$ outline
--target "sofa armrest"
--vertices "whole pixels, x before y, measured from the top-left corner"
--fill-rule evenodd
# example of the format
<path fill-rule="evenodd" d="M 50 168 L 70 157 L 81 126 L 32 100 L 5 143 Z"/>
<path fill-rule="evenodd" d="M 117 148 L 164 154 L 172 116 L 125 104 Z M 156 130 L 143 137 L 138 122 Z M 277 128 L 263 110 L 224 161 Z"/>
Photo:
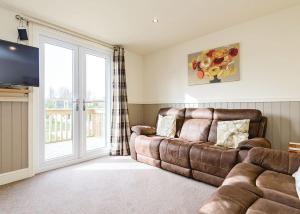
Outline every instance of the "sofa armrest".
<path fill-rule="evenodd" d="M 156 134 L 156 129 L 153 127 L 141 125 L 137 125 L 135 126 L 134 126 L 131 128 L 132 132 L 136 133 L 138 135 L 152 135 Z"/>
<path fill-rule="evenodd" d="M 271 144 L 270 143 L 267 139 L 263 138 L 256 137 L 258 138 L 254 138 L 243 141 L 239 143 L 238 149 L 247 150 L 248 150 L 252 148 L 256 147 L 271 148 Z"/>

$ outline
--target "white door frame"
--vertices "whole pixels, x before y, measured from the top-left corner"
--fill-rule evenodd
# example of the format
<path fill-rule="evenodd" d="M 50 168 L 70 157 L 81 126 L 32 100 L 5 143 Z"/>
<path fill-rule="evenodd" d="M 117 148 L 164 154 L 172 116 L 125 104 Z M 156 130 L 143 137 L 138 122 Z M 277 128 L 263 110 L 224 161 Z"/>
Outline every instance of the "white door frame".
<path fill-rule="evenodd" d="M 107 147 L 96 151 L 86 153 L 85 150 L 81 143 L 84 135 L 80 132 L 74 133 L 74 130 L 81 130 L 79 126 L 82 122 L 82 103 L 80 103 L 80 111 L 81 113 L 73 114 L 73 149 L 74 155 L 49 161 L 43 161 L 44 157 L 44 108 L 44 70 L 43 65 L 44 51 L 43 46 L 40 45 L 40 74 L 39 118 L 39 130 L 38 161 L 38 166 L 35 172 L 42 172 L 61 167 L 104 156 L 109 154 L 109 144 L 111 113 L 111 84 L 112 52 L 93 47 L 84 43 L 69 41 L 69 39 L 58 37 L 57 35 L 47 36 L 50 34 L 39 33 L 38 38 L 41 45 L 44 42 L 73 50 L 73 59 L 79 59 L 73 61 L 74 65 L 73 76 L 74 74 L 73 83 L 73 87 L 74 93 L 79 97 L 73 97 L 76 99 L 82 100 L 83 96 L 82 91 L 83 84 L 79 80 L 83 72 L 80 72 L 82 64 L 83 64 L 80 58 L 80 52 L 85 50 L 98 56 L 104 57 L 106 59 L 106 84 L 106 95 L 105 105 L 106 111 L 106 143 Z M 77 145 L 80 145 L 80 149 Z"/>
<path fill-rule="evenodd" d="M 86 67 L 86 63 L 85 54 L 89 54 L 98 57 L 104 58 L 106 63 L 105 68 L 105 83 L 111 83 L 111 69 L 112 55 L 105 52 L 101 50 L 97 50 L 84 47 L 79 47 L 79 63 L 80 63 L 79 67 L 80 73 L 79 71 L 81 81 L 79 82 L 80 92 L 79 96 L 81 101 L 86 100 L 86 70 L 85 72 Z M 101 148 L 90 151 L 86 151 L 86 130 L 85 126 L 86 120 L 86 114 L 81 107 L 80 112 L 81 125 L 84 127 L 81 127 L 81 139 L 80 137 L 81 143 L 80 154 L 83 156 L 93 156 L 101 152 L 104 148 Z M 105 132 L 106 144 L 105 148 L 109 147 L 109 138 L 110 134 L 109 132 L 110 128 L 108 126 L 110 123 L 110 118 L 111 116 L 110 111 L 111 95 L 110 84 L 105 84 Z"/>

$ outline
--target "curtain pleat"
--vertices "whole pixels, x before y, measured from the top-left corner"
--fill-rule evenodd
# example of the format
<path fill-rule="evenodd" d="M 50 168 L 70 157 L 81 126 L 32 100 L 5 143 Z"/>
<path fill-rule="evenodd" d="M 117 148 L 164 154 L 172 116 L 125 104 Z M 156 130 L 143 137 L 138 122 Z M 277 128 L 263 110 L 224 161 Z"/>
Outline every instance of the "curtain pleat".
<path fill-rule="evenodd" d="M 130 155 L 129 145 L 130 131 L 129 119 L 128 114 L 127 91 L 126 80 L 125 65 L 124 48 L 119 47 L 115 47 L 113 57 L 113 72 L 112 91 L 113 97 L 112 110 L 111 133 L 111 148 L 110 155 L 117 155 L 121 156 Z"/>

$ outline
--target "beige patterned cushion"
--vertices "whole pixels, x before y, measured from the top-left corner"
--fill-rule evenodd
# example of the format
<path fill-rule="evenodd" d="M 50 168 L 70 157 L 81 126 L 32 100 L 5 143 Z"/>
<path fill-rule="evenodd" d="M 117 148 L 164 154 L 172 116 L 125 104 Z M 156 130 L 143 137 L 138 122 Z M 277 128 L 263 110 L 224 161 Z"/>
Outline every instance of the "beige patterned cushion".
<path fill-rule="evenodd" d="M 157 135 L 166 137 L 170 138 L 174 138 L 176 133 L 176 117 L 174 116 L 163 116 L 159 115 L 158 120 L 156 133 Z"/>
<path fill-rule="evenodd" d="M 249 135 L 248 130 L 249 132 L 249 126 L 250 122 L 249 118 L 244 120 L 224 121 L 218 122 L 217 129 L 217 141 L 216 145 L 221 146 L 228 148 L 237 148 L 240 142 L 241 142 L 248 139 Z"/>
<path fill-rule="evenodd" d="M 297 194 L 300 199 L 300 166 L 297 171 L 292 175 L 295 179 L 296 189 Z"/>

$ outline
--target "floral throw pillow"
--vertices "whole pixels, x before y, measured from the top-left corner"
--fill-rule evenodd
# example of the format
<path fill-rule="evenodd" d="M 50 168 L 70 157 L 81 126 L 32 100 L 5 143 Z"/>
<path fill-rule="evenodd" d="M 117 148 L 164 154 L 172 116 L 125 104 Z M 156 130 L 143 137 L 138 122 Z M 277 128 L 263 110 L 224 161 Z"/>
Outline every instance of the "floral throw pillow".
<path fill-rule="evenodd" d="M 240 142 L 241 142 L 248 139 L 249 135 L 249 126 L 250 122 L 249 118 L 244 120 L 224 121 L 222 121 L 218 122 L 217 129 L 217 141 L 216 145 L 218 146 L 222 146 L 228 148 L 237 148 Z"/>
<path fill-rule="evenodd" d="M 156 134 L 160 136 L 168 137 L 169 138 L 174 138 L 176 133 L 176 117 L 174 116 L 163 116 L 159 115 L 158 119 L 157 126 Z"/>
<path fill-rule="evenodd" d="M 292 175 L 295 179 L 296 187 L 296 191 L 299 198 L 300 198 L 300 166 L 297 171 Z"/>

